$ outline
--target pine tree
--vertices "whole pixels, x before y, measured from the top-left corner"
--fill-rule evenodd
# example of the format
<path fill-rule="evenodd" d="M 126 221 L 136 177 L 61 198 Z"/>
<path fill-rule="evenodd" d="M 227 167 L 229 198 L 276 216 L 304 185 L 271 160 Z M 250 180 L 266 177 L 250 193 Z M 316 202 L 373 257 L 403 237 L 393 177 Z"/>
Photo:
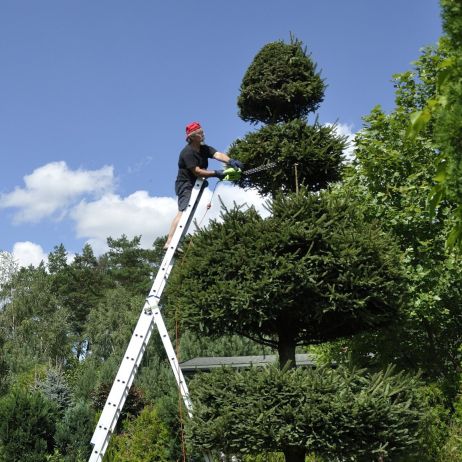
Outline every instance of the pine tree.
<path fill-rule="evenodd" d="M 57 424 L 55 438 L 56 444 L 61 451 L 65 456 L 64 461 L 71 462 L 82 460 L 87 460 L 90 454 L 91 448 L 89 444 L 94 428 L 94 411 L 89 404 L 82 401 L 78 401 L 72 406 L 67 409 L 62 419 Z"/>
<path fill-rule="evenodd" d="M 53 452 L 56 421 L 56 410 L 52 403 L 45 399 L 41 393 L 30 393 L 23 390 L 16 389 L 0 400 L 0 449 L 3 459 L 12 462 L 43 462 L 47 453 Z"/>
<path fill-rule="evenodd" d="M 144 294 L 148 291 L 151 277 L 157 262 L 155 250 L 142 249 L 140 246 L 141 236 L 135 236 L 131 241 L 123 234 L 119 239 L 109 238 L 107 240 L 109 250 L 106 255 L 106 263 L 109 279 L 117 286 L 121 286 L 134 294 Z"/>

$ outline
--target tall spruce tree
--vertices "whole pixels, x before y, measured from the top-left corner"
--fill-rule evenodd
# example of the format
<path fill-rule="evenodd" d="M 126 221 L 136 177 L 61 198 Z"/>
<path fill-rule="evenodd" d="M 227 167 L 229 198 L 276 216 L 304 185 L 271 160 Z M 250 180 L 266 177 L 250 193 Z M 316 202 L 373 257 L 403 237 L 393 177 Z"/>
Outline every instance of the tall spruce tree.
<path fill-rule="evenodd" d="M 244 77 L 238 102 L 242 117 L 250 121 L 272 122 L 234 143 L 230 153 L 251 167 L 265 160 L 278 162 L 275 168 L 251 177 L 252 185 L 260 191 L 271 195 L 269 218 L 263 219 L 253 210 L 234 209 L 222 212 L 222 220 L 197 233 L 186 259 L 179 266 L 170 285 L 169 294 L 182 308 L 184 325 L 218 337 L 224 333 L 237 333 L 278 348 L 282 367 L 291 359 L 294 364 L 296 344 L 311 344 L 346 336 L 382 323 L 396 316 L 403 279 L 400 269 L 399 251 L 389 237 L 374 223 L 365 223 L 360 207 L 339 194 L 333 194 L 323 189 L 340 177 L 344 139 L 316 122 L 310 126 L 305 115 L 317 108 L 322 99 L 324 87 L 312 61 L 299 41 L 293 38 L 291 43 L 276 42 L 266 45 L 258 54 Z M 298 92 L 295 106 L 283 103 L 294 99 L 294 87 Z M 298 164 L 297 177 L 301 187 L 295 185 L 294 163 Z M 262 115 L 262 107 L 268 112 Z"/>
<path fill-rule="evenodd" d="M 375 222 L 366 222 L 361 206 L 350 201 L 341 191 L 331 192 L 325 188 L 339 179 L 345 140 L 332 129 L 308 123 L 307 115 L 318 107 L 323 98 L 324 86 L 312 60 L 297 39 L 288 44 L 277 42 L 265 46 L 256 57 L 244 78 L 238 103 L 241 117 L 250 122 L 267 124 L 233 144 L 230 153 L 252 167 L 270 161 L 276 162 L 275 168 L 240 182 L 241 186 L 252 186 L 269 196 L 270 217 L 263 219 L 252 209 L 235 208 L 223 211 L 220 223 L 216 221 L 196 234 L 186 257 L 175 269 L 168 289 L 169 305 L 181 307 L 183 324 L 192 330 L 211 336 L 236 333 L 276 348 L 279 354 L 280 367 L 286 369 L 294 366 L 296 345 L 308 345 L 351 335 L 388 322 L 397 316 L 405 278 L 401 270 L 400 251 L 391 238 Z M 283 451 L 287 462 L 303 462 L 307 451 L 313 450 L 308 443 L 295 440 L 273 449 Z M 244 425 L 238 426 L 242 452 L 255 452 Z M 223 412 L 225 425 L 235 425 L 225 409 L 210 409 L 210 418 L 216 418 L 216 412 Z M 275 400 L 283 400 L 283 389 Z M 230 391 L 228 398 L 232 404 L 233 397 Z M 202 442 L 204 447 L 214 443 Z M 288 419 L 288 427 L 295 424 Z"/>

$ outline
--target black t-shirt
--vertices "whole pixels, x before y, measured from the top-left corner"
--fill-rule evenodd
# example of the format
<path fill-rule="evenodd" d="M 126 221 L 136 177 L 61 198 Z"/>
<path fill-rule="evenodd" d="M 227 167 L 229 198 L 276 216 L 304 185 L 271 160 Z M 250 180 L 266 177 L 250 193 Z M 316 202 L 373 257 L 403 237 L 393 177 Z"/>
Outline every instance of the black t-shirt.
<path fill-rule="evenodd" d="M 209 145 L 201 145 L 199 152 L 193 149 L 191 145 L 187 144 L 180 153 L 178 164 L 179 168 L 176 183 L 177 184 L 188 182 L 192 185 L 196 182 L 196 176 L 192 173 L 190 169 L 195 167 L 199 167 L 202 169 L 207 169 L 208 165 L 208 159 L 213 157 L 217 150 Z"/>

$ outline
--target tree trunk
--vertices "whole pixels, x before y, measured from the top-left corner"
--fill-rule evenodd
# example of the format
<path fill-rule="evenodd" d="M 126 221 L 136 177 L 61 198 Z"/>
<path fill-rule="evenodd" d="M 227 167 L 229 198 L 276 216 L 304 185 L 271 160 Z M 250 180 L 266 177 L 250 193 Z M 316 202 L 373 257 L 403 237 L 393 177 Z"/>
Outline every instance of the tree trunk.
<path fill-rule="evenodd" d="M 278 344 L 278 350 L 280 367 L 281 369 L 290 361 L 289 368 L 293 368 L 296 366 L 295 355 L 295 351 L 296 345 L 293 336 L 285 331 L 279 333 Z"/>
<path fill-rule="evenodd" d="M 288 364 L 288 368 L 293 368 L 296 366 L 295 355 L 296 344 L 294 338 L 289 329 L 279 331 L 278 342 L 278 349 L 280 368 L 284 368 Z M 291 446 L 293 447 L 288 447 L 283 450 L 286 462 L 305 462 L 305 449 L 302 447 Z"/>
<path fill-rule="evenodd" d="M 306 452 L 304 448 L 300 447 L 287 447 L 283 452 L 285 457 L 285 461 L 288 462 L 305 462 L 305 458 Z"/>

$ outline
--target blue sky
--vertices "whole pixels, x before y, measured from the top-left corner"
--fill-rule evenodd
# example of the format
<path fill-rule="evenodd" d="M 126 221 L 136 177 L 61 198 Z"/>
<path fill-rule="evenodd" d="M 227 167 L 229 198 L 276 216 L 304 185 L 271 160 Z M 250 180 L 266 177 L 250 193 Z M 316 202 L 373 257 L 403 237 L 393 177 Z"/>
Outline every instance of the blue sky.
<path fill-rule="evenodd" d="M 435 44 L 442 31 L 438 0 L 289 0 L 179 1 L 131 0 L 1 0 L 0 5 L 0 233 L 0 250 L 12 252 L 21 263 L 36 263 L 61 242 L 71 254 L 80 252 L 85 242 L 91 242 L 97 253 L 103 251 L 106 236 L 143 235 L 143 245 L 149 246 L 155 238 L 166 233 L 176 208 L 173 185 L 176 174 L 178 154 L 184 144 L 184 126 L 195 119 L 203 123 L 208 143 L 223 151 L 236 139 L 255 128 L 239 119 L 236 104 L 241 80 L 254 55 L 267 43 L 277 40 L 288 41 L 291 33 L 305 43 L 329 87 L 318 114 L 321 123 L 338 122 L 346 134 L 360 130 L 362 118 L 378 103 L 387 111 L 393 110 L 392 74 L 409 70 L 423 46 Z M 258 195 L 221 185 L 218 192 L 224 199 L 259 204 Z M 210 216 L 216 216 L 219 206 L 214 203 Z"/>

